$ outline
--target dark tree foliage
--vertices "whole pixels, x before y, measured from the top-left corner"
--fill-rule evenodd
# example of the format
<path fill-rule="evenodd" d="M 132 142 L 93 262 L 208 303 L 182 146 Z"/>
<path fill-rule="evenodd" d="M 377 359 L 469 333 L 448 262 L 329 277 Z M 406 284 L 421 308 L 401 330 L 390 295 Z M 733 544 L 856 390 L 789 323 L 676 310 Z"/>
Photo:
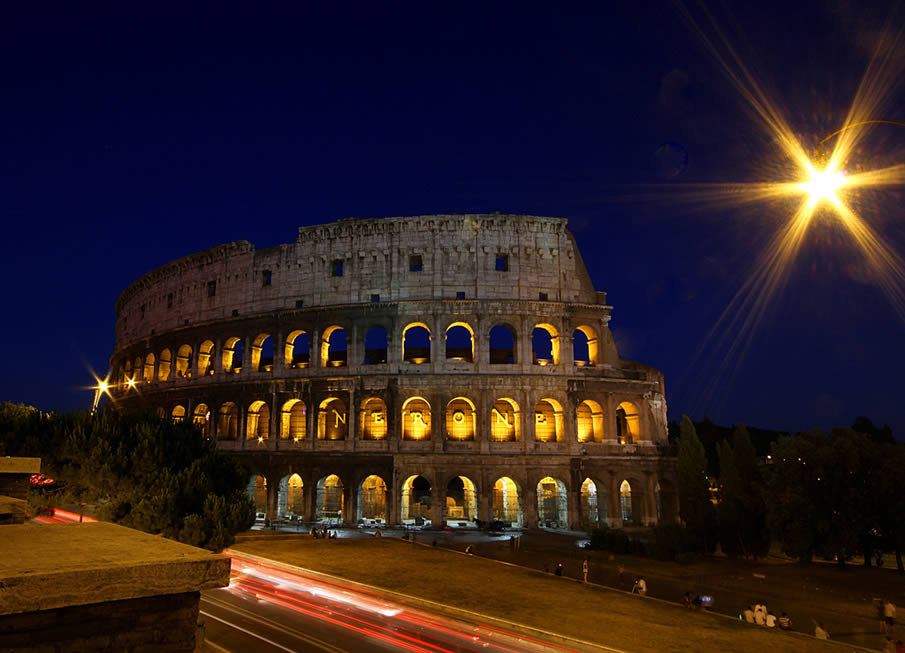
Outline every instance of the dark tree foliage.
<path fill-rule="evenodd" d="M 720 499 L 718 509 L 719 518 L 720 540 L 723 551 L 731 558 L 742 556 L 756 558 L 765 556 L 769 550 L 770 542 L 759 462 L 745 425 L 738 425 L 733 434 L 733 446 L 725 439 L 720 445 L 719 452 L 720 474 Z"/>
<path fill-rule="evenodd" d="M 707 471 L 707 458 L 703 447 L 696 434 L 695 426 L 687 416 L 682 421 L 678 446 L 677 470 L 679 490 L 680 517 L 692 535 L 701 542 L 704 552 L 710 553 L 716 548 L 716 518 L 711 496 Z"/>
<path fill-rule="evenodd" d="M 44 505 L 95 504 L 98 517 L 151 533 L 156 533 L 213 550 L 219 550 L 233 543 L 235 533 L 250 527 L 254 520 L 254 507 L 246 492 L 248 473 L 232 458 L 220 452 L 194 427 L 146 414 L 125 413 L 108 409 L 99 413 L 49 414 L 8 403 L 0 404 L 0 449 L 7 455 L 41 457 L 43 474 L 56 479 L 56 485 L 44 491 L 48 496 L 31 498 L 32 504 L 43 501 Z"/>

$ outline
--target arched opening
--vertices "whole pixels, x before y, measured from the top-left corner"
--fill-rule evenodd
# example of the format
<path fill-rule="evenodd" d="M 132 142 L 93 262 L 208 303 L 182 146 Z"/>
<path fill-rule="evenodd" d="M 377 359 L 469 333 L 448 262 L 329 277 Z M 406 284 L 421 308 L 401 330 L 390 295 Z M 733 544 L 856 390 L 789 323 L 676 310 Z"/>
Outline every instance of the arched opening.
<path fill-rule="evenodd" d="M 619 444 L 630 444 L 639 442 L 640 432 L 640 416 L 638 410 L 634 404 L 630 402 L 623 402 L 617 407 L 616 415 L 617 440 Z"/>
<path fill-rule="evenodd" d="M 343 519 L 343 508 L 344 504 L 343 487 L 342 480 L 336 475 L 330 475 L 321 479 L 317 484 L 316 507 L 315 520 L 319 522 L 341 523 Z"/>
<path fill-rule="evenodd" d="M 359 502 L 358 519 L 373 522 L 385 523 L 386 519 L 386 485 L 384 481 L 380 476 L 374 475 L 370 475 L 362 481 L 359 491 Z"/>
<path fill-rule="evenodd" d="M 450 440 L 461 441 L 469 441 L 475 439 L 476 426 L 476 418 L 474 405 L 469 399 L 462 397 L 456 397 L 447 404 L 446 419 L 447 438 Z"/>
<path fill-rule="evenodd" d="M 134 381 L 138 383 L 144 380 L 144 366 L 142 356 L 137 356 L 134 361 Z"/>
<path fill-rule="evenodd" d="M 423 476 L 410 476 L 403 484 L 401 496 L 401 520 L 404 525 L 414 525 L 419 526 L 430 525 L 431 515 L 431 485 Z"/>
<path fill-rule="evenodd" d="M 446 504 L 447 518 L 474 522 L 477 516 L 476 501 L 476 493 L 474 483 L 465 476 L 457 476 L 448 482 L 446 496 Z"/>
<path fill-rule="evenodd" d="M 623 480 L 620 486 L 620 503 L 621 517 L 624 524 L 629 524 L 633 522 L 633 518 L 632 491 L 631 486 L 627 480 Z"/>
<path fill-rule="evenodd" d="M 491 437 L 493 441 L 500 442 L 512 442 L 520 440 L 520 416 L 518 404 L 512 398 L 500 398 L 495 401 L 491 411 Z"/>
<path fill-rule="evenodd" d="M 281 439 L 297 441 L 305 439 L 307 434 L 307 413 L 305 403 L 299 399 L 291 399 L 284 403 L 281 412 L 281 420 L 280 435 Z"/>
<path fill-rule="evenodd" d="M 296 473 L 283 477 L 280 482 L 279 495 L 279 503 L 278 514 L 280 518 L 290 520 L 303 518 L 304 514 L 304 505 L 303 482 L 300 476 Z"/>
<path fill-rule="evenodd" d="M 222 403 L 218 411 L 217 430 L 217 438 L 227 440 L 235 440 L 237 437 L 237 430 L 239 414 L 238 408 L 235 403 L 229 401 Z"/>
<path fill-rule="evenodd" d="M 252 342 L 251 351 L 251 372 L 272 372 L 273 368 L 273 338 L 267 333 L 257 335 Z"/>
<path fill-rule="evenodd" d="M 123 377 L 121 383 L 125 384 L 132 379 L 132 364 L 130 360 L 126 360 L 123 367 Z"/>
<path fill-rule="evenodd" d="M 360 420 L 360 436 L 362 440 L 382 440 L 386 438 L 387 432 L 387 410 L 385 402 L 380 397 L 372 397 L 364 400 L 361 405 Z"/>
<path fill-rule="evenodd" d="M 386 329 L 383 327 L 375 327 L 368 330 L 365 337 L 365 355 L 363 365 L 370 365 L 385 364 L 387 360 L 388 338 Z"/>
<path fill-rule="evenodd" d="M 567 496 L 566 489 L 563 482 L 548 476 L 540 480 L 537 486 L 537 499 L 539 526 L 543 528 L 564 528 L 568 527 Z"/>
<path fill-rule="evenodd" d="M 303 330 L 294 330 L 287 336 L 284 347 L 284 359 L 286 367 L 291 368 L 303 368 L 308 367 L 310 360 L 310 345 L 309 336 L 307 332 Z"/>
<path fill-rule="evenodd" d="M 265 476 L 259 475 L 253 478 L 250 483 L 248 489 L 249 497 L 253 500 L 257 519 L 262 519 L 265 517 L 267 505 L 267 482 Z"/>
<path fill-rule="evenodd" d="M 198 403 L 193 410 L 192 422 L 194 425 L 202 427 L 205 432 L 207 431 L 206 426 L 210 419 L 210 411 L 208 405 L 204 403 Z"/>
<path fill-rule="evenodd" d="M 237 337 L 230 337 L 224 343 L 221 360 L 222 365 L 222 369 L 225 374 L 237 374 L 241 372 L 243 360 L 243 349 L 244 345 L 241 339 Z"/>
<path fill-rule="evenodd" d="M 347 361 L 347 338 L 345 329 L 338 326 L 330 326 L 324 331 L 321 343 L 321 363 L 322 367 L 338 367 L 345 366 Z"/>
<path fill-rule="evenodd" d="M 500 477 L 494 484 L 492 494 L 492 519 L 507 523 L 511 526 L 522 527 L 522 511 L 518 487 L 510 477 Z"/>
<path fill-rule="evenodd" d="M 579 405 L 576 412 L 576 416 L 577 438 L 579 443 L 598 442 L 603 442 L 604 438 L 604 421 L 603 410 L 598 402 L 591 400 L 584 400 Z"/>
<path fill-rule="evenodd" d="M 198 363 L 198 367 L 199 377 L 203 377 L 213 375 L 214 371 L 212 363 L 213 363 L 213 357 L 214 343 L 210 340 L 206 340 L 199 346 Z"/>
<path fill-rule="evenodd" d="M 586 478 L 582 484 L 580 489 L 581 503 L 581 515 L 582 525 L 587 529 L 596 528 L 600 526 L 600 520 L 599 509 L 600 503 L 598 495 L 597 486 L 590 478 Z"/>
<path fill-rule="evenodd" d="M 158 363 L 158 381 L 168 381 L 171 372 L 172 358 L 172 354 L 169 349 L 165 349 L 160 352 Z"/>
<path fill-rule="evenodd" d="M 402 337 L 403 361 L 414 364 L 422 364 L 431 362 L 431 336 L 430 331 L 426 324 L 422 323 L 411 323 L 404 328 Z"/>
<path fill-rule="evenodd" d="M 563 416 L 561 404 L 554 399 L 546 398 L 538 402 L 535 407 L 535 439 L 539 442 L 559 442 L 563 441 Z"/>
<path fill-rule="evenodd" d="M 549 324 L 537 324 L 533 330 L 532 335 L 532 342 L 533 358 L 534 364 L 542 366 L 559 364 L 560 345 L 558 332 L 555 327 Z"/>
<path fill-rule="evenodd" d="M 402 434 L 403 440 L 429 440 L 431 436 L 431 410 L 430 405 L 423 397 L 411 397 L 404 402 L 402 410 Z"/>
<path fill-rule="evenodd" d="M 452 324 L 448 327 L 445 335 L 446 341 L 446 358 L 453 361 L 473 363 L 474 359 L 474 335 L 471 326 L 463 322 L 457 322 Z"/>
<path fill-rule="evenodd" d="M 507 324 L 500 324 L 495 326 L 490 330 L 489 337 L 489 360 L 490 364 L 514 364 L 516 361 L 516 333 L 514 328 Z"/>
<path fill-rule="evenodd" d="M 176 379 L 186 379 L 191 378 L 192 368 L 193 363 L 192 358 L 193 351 L 191 346 L 187 344 L 183 344 L 178 348 L 176 356 Z"/>
<path fill-rule="evenodd" d="M 262 441 L 269 438 L 270 414 L 269 406 L 263 401 L 254 401 L 248 408 L 246 419 L 246 439 L 258 439 Z"/>
<path fill-rule="evenodd" d="M 150 383 L 154 381 L 155 371 L 155 364 L 156 358 L 153 353 L 148 353 L 145 358 L 144 362 L 143 379 L 145 383 Z"/>
<path fill-rule="evenodd" d="M 181 405 L 177 405 L 172 408 L 171 414 L 171 418 L 173 422 L 179 423 L 184 422 L 186 414 L 186 408 Z"/>
<path fill-rule="evenodd" d="M 573 334 L 573 360 L 575 365 L 580 367 L 585 366 L 596 366 L 598 363 L 598 343 L 596 331 L 588 325 L 583 325 L 576 328 Z"/>
<path fill-rule="evenodd" d="M 347 433 L 347 412 L 345 403 L 340 398 L 328 398 L 321 402 L 318 413 L 318 427 L 317 436 L 319 440 L 342 440 L 346 439 Z"/>
<path fill-rule="evenodd" d="M 164 408 L 159 406 L 155 408 L 155 412 L 158 417 L 162 419 L 166 418 L 166 412 Z"/>

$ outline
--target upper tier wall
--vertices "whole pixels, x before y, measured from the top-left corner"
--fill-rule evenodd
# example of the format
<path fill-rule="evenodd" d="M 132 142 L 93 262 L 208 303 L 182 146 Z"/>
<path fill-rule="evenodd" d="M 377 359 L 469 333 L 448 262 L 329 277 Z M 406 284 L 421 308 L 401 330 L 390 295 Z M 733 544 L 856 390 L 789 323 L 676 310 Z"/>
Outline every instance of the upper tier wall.
<path fill-rule="evenodd" d="M 348 219 L 324 225 L 299 228 L 298 241 L 258 251 L 247 240 L 223 245 L 176 260 L 141 277 L 124 291 L 116 303 L 116 349 L 142 338 L 174 328 L 210 320 L 292 308 L 361 303 L 375 301 L 398 301 L 428 299 L 454 299 L 461 293 L 465 299 L 503 299 L 536 300 L 543 295 L 551 301 L 598 303 L 598 298 L 565 219 L 495 214 L 491 215 L 441 215 L 372 219 Z"/>

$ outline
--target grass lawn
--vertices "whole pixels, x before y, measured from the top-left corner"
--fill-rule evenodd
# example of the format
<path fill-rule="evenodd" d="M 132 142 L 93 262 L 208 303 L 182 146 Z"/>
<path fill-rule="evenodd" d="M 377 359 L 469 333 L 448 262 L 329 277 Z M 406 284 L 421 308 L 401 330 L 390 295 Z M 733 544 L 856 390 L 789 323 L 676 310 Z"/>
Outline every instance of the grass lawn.
<path fill-rule="evenodd" d="M 477 556 L 469 556 L 447 549 L 418 545 L 391 538 L 317 540 L 304 536 L 258 538 L 236 543 L 234 549 L 325 573 L 571 637 L 636 652 L 701 651 L 800 652 L 841 650 L 837 644 L 790 633 L 762 630 L 723 616 L 689 611 L 671 604 L 528 569 L 505 565 Z"/>

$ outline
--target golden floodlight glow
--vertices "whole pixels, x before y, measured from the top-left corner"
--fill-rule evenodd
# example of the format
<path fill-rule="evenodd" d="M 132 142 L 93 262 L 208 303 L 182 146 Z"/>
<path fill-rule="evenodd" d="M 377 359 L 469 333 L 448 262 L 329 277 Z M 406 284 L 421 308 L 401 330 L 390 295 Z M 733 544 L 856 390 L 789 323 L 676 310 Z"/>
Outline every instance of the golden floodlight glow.
<path fill-rule="evenodd" d="M 130 378 L 127 380 L 127 384 L 130 388 L 134 388 L 135 384 L 135 382 L 134 378 Z"/>
<path fill-rule="evenodd" d="M 846 181 L 845 175 L 841 172 L 828 167 L 820 171 L 809 164 L 810 179 L 806 182 L 800 184 L 800 189 L 809 194 L 810 198 L 810 205 L 815 205 L 821 200 L 828 200 L 834 204 L 838 203 L 838 199 L 835 194 L 836 190 L 845 185 Z"/>
<path fill-rule="evenodd" d="M 100 381 L 97 387 L 98 390 L 103 393 L 107 391 L 109 387 L 106 381 Z"/>

